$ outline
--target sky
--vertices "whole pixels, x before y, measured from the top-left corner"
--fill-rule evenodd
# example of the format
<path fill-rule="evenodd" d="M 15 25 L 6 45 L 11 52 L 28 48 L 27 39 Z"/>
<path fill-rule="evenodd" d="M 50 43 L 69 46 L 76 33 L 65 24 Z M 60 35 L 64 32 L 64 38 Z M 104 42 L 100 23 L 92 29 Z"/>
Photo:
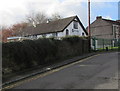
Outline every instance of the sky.
<path fill-rule="evenodd" d="M 32 12 L 43 12 L 47 14 L 50 17 L 52 14 L 57 13 L 63 17 L 63 18 L 76 15 L 78 16 L 85 27 L 87 26 L 87 17 L 88 19 L 87 10 L 87 0 L 0 0 L 0 25 L 6 26 L 10 26 L 17 23 L 24 21 L 25 21 L 26 16 L 30 14 Z M 96 18 L 96 16 L 103 16 L 101 17 L 114 20 L 118 20 L 118 1 L 120 0 L 91 0 L 91 22 L 93 22 Z"/>

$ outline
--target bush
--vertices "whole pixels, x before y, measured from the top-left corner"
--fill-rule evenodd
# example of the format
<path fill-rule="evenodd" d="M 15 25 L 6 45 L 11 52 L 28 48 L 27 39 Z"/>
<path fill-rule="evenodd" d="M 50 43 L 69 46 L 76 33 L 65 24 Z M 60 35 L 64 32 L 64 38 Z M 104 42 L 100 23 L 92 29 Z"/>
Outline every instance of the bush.
<path fill-rule="evenodd" d="M 57 62 L 59 60 L 71 57 L 83 55 L 84 53 L 88 53 L 89 49 L 89 43 L 87 38 L 81 38 L 76 36 L 68 37 L 62 38 L 62 40 L 58 40 L 53 38 L 43 38 L 36 40 L 25 40 L 21 42 L 15 42 L 3 43 L 3 47 L 2 45 L 3 51 L 2 57 L 3 59 L 3 70 L 7 73 L 13 72 L 13 73 L 18 71 L 41 65 L 50 64 L 54 62 L 55 61 Z M 9 71 L 11 72 L 8 72 Z"/>

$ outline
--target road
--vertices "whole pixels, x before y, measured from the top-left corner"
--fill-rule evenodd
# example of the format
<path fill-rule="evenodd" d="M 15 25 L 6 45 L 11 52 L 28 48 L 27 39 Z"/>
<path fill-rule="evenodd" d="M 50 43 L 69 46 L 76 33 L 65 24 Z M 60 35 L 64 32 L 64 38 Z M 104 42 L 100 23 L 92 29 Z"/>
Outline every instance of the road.
<path fill-rule="evenodd" d="M 118 89 L 118 53 L 120 57 L 120 53 L 116 52 L 111 52 L 113 53 L 105 53 L 94 56 L 91 57 L 83 60 L 66 66 L 62 68 L 51 71 L 43 75 L 34 76 L 34 77 L 27 79 L 27 81 L 23 82 L 20 84 L 17 83 L 12 86 L 12 89 Z"/>

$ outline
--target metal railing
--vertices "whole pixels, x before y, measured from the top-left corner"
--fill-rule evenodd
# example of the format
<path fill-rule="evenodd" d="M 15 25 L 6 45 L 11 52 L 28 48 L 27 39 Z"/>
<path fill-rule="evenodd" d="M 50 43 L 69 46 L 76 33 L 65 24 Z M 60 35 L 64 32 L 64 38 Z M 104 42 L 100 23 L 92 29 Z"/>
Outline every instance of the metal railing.
<path fill-rule="evenodd" d="M 120 46 L 120 39 L 107 39 L 97 38 L 93 37 L 92 39 L 91 37 L 91 46 L 92 50 L 107 50 L 118 49 Z"/>

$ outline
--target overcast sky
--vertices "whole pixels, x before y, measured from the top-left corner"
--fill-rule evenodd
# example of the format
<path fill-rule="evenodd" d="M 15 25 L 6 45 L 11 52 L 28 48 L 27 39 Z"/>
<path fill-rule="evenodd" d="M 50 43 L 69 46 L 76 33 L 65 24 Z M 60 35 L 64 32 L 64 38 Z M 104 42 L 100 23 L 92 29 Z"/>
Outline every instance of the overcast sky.
<path fill-rule="evenodd" d="M 87 26 L 87 0 L 0 0 L 0 25 L 11 25 L 25 20 L 25 16 L 32 12 L 43 12 L 50 16 L 54 13 L 59 13 L 62 17 L 66 17 L 76 15 L 78 15 L 83 24 L 83 25 Z M 104 17 L 105 18 L 116 20 L 118 19 L 118 1 L 120 0 L 106 0 L 106 2 L 103 1 L 105 0 L 95 0 L 91 2 L 91 23 L 94 19 L 95 21 L 96 16 L 98 16 L 100 15 Z"/>

